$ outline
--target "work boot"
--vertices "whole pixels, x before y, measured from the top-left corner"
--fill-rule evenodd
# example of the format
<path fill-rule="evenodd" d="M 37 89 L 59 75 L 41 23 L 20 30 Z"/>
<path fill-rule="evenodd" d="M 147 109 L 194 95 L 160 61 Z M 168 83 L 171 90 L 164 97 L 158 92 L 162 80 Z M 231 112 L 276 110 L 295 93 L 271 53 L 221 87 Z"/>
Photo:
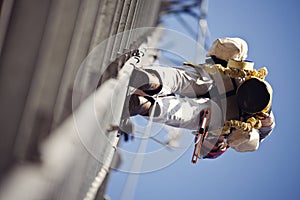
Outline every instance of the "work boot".
<path fill-rule="evenodd" d="M 151 97 L 145 96 L 141 96 L 134 94 L 133 93 L 130 97 L 129 104 L 129 110 L 130 116 L 139 115 L 137 114 L 144 116 L 149 116 L 149 111 L 151 107 L 154 102 L 154 99 Z"/>
<path fill-rule="evenodd" d="M 159 93 L 162 88 L 162 86 L 159 79 L 155 74 L 151 73 L 148 72 L 142 69 L 136 68 L 135 68 L 131 76 L 129 85 L 143 91 L 147 94 L 151 96 L 155 94 Z"/>

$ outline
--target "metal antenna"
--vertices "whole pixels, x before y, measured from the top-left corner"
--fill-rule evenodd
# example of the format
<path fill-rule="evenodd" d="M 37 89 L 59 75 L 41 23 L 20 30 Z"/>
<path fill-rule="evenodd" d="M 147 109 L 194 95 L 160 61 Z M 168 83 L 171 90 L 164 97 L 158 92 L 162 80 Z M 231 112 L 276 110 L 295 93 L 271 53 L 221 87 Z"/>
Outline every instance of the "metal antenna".
<path fill-rule="evenodd" d="M 208 10 L 208 0 L 199 0 L 185 1 L 175 0 L 173 1 L 163 1 L 162 5 L 161 20 L 162 23 L 165 23 L 163 16 L 167 16 L 176 20 L 183 29 L 193 38 L 198 42 L 198 46 L 195 53 L 195 62 L 200 63 L 204 62 L 205 58 L 205 53 L 208 49 L 208 44 L 207 44 L 209 36 L 209 32 L 207 24 L 207 19 L 206 21 Z M 191 21 L 186 21 L 188 20 L 183 16 L 186 15 L 191 16 L 195 21 L 196 26 L 191 26 Z M 173 58 L 171 56 L 165 55 L 168 59 L 172 60 Z"/>

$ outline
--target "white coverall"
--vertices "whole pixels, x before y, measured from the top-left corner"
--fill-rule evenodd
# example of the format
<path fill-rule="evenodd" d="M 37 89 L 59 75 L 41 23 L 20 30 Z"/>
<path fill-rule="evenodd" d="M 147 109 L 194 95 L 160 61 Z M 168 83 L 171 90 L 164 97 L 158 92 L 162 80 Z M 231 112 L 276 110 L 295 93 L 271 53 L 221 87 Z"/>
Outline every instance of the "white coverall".
<path fill-rule="evenodd" d="M 163 88 L 160 93 L 163 94 L 173 93 L 180 96 L 162 97 L 157 98 L 156 106 L 160 108 L 161 111 L 160 115 L 154 118 L 155 121 L 178 127 L 187 128 L 193 130 L 198 130 L 199 116 L 201 110 L 208 107 L 212 108 L 212 114 L 210 128 L 221 128 L 225 120 L 240 120 L 240 116 L 235 95 L 228 96 L 226 92 L 230 91 L 235 94 L 237 86 L 244 80 L 238 79 L 233 80 L 228 77 L 222 80 L 212 78 L 202 69 L 189 66 L 177 67 L 162 67 L 157 66 L 153 67 L 143 67 L 142 69 L 150 73 L 155 74 Z M 219 59 L 226 61 L 230 59 L 241 61 L 247 58 L 248 44 L 241 38 L 220 38 L 215 41 L 206 56 L 214 56 Z M 235 140 L 228 138 L 230 146 L 239 151 L 253 151 L 257 149 L 261 138 L 258 130 L 253 129 L 252 133 L 246 132 L 238 135 L 238 131 L 232 131 L 232 136 Z M 158 81 L 152 76 L 146 75 L 136 70 L 137 72 L 133 78 L 131 86 L 138 88 L 144 84 Z M 195 98 L 210 92 L 213 87 L 218 89 L 216 101 L 201 98 L 197 99 Z M 266 133 L 270 133 L 268 127 Z M 223 91 L 221 87 L 225 88 Z"/>

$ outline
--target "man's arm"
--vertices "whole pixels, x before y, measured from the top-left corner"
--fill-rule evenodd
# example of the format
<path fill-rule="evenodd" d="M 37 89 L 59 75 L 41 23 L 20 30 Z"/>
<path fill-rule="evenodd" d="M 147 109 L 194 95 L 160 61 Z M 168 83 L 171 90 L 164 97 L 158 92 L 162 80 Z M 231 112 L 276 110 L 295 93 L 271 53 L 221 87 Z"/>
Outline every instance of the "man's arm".
<path fill-rule="evenodd" d="M 273 112 L 271 111 L 268 117 L 264 118 L 266 119 L 261 120 L 262 124 L 262 126 L 259 130 L 260 136 L 260 141 L 263 141 L 267 136 L 271 134 L 275 126 L 275 118 Z"/>
<path fill-rule="evenodd" d="M 275 121 L 274 116 L 272 112 L 270 112 L 270 115 L 261 121 L 262 125 L 262 127 L 258 129 L 253 129 L 249 132 L 244 132 L 240 130 L 233 130 L 231 134 L 229 135 L 228 140 L 228 144 L 234 149 L 239 152 L 244 152 L 255 151 L 258 149 L 260 142 L 261 142 L 269 135 L 270 135 L 273 130 L 275 126 Z"/>
<path fill-rule="evenodd" d="M 203 155 L 203 158 L 206 159 L 214 159 L 218 157 L 224 153 L 229 147 L 225 141 L 225 137 L 224 136 L 220 136 L 217 141 L 213 140 L 207 139 L 204 140 L 202 147 L 206 153 L 206 155 Z"/>

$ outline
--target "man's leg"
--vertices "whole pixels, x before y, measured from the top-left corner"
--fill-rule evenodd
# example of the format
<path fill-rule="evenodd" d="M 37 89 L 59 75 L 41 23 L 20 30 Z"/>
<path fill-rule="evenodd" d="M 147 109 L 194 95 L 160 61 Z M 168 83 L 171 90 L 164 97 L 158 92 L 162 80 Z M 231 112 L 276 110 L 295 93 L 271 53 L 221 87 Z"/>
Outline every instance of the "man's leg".
<path fill-rule="evenodd" d="M 147 116 L 148 116 L 149 111 L 151 107 L 154 102 L 151 97 L 146 97 L 135 94 L 133 94 L 130 96 L 129 103 L 129 110 L 130 116 L 138 115 Z"/>
<path fill-rule="evenodd" d="M 208 92 L 212 84 L 212 81 L 203 77 L 193 68 L 186 68 L 164 67 L 160 67 L 145 67 L 141 69 L 135 69 L 131 78 L 130 86 L 140 89 L 144 91 L 148 94 L 151 95 L 159 93 L 161 90 L 165 92 L 172 93 L 193 98 L 204 94 Z"/>
<path fill-rule="evenodd" d="M 135 68 L 131 76 L 129 85 L 136 88 L 137 89 L 141 90 L 145 93 L 149 95 L 153 95 L 159 93 L 162 87 L 162 85 L 159 77 L 156 75 L 140 68 Z"/>

